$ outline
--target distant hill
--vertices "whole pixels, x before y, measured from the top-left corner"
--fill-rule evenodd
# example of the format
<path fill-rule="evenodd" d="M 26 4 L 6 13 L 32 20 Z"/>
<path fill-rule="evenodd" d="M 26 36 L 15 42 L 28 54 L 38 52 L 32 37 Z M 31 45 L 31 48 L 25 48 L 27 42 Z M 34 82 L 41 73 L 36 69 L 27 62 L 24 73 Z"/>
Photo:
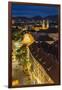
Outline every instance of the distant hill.
<path fill-rule="evenodd" d="M 39 20 L 43 20 L 44 19 L 45 20 L 54 21 L 58 22 L 58 15 L 53 15 L 55 16 L 48 16 L 44 18 L 40 16 L 35 16 L 30 18 L 22 16 L 16 17 L 12 17 L 12 19 L 14 19 L 16 21 L 28 21 L 35 20 L 35 21 Z"/>
<path fill-rule="evenodd" d="M 57 24 L 58 20 L 58 15 L 51 15 L 53 16 L 48 16 L 43 19 L 51 21 L 56 21 Z"/>
<path fill-rule="evenodd" d="M 42 20 L 44 19 L 40 16 L 35 16 L 31 18 L 34 20 Z"/>
<path fill-rule="evenodd" d="M 30 20 L 30 18 L 24 17 L 12 17 L 12 20 L 13 18 L 16 22 L 25 21 Z"/>

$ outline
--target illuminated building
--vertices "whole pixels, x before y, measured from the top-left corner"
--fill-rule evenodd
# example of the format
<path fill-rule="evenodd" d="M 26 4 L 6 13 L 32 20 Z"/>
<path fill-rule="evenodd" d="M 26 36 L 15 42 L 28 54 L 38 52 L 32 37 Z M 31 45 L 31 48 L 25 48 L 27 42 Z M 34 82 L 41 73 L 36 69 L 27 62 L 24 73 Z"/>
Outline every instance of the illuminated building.
<path fill-rule="evenodd" d="M 43 20 L 41 25 L 37 25 L 32 27 L 32 30 L 37 30 L 35 31 L 44 30 L 48 30 L 49 28 L 49 21 L 47 20 L 48 21 Z"/>

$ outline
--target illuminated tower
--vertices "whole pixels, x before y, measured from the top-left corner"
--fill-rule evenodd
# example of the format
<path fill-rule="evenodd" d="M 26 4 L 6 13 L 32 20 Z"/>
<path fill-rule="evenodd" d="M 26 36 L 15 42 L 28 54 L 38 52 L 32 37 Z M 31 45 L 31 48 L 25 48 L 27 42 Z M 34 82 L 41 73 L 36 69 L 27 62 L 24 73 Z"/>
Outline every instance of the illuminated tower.
<path fill-rule="evenodd" d="M 43 20 L 42 27 L 42 29 L 45 29 L 45 20 Z"/>
<path fill-rule="evenodd" d="M 49 26 L 49 21 L 47 19 L 47 23 L 46 27 L 48 30 Z"/>

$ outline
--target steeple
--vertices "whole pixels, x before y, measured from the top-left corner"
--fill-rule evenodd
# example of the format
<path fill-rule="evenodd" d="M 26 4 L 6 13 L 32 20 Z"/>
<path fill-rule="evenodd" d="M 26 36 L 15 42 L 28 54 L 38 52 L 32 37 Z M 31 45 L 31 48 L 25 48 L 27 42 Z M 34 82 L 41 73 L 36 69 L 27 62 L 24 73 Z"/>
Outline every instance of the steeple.
<path fill-rule="evenodd" d="M 45 27 L 45 20 L 43 20 L 42 27 L 43 30 Z"/>
<path fill-rule="evenodd" d="M 45 27 L 49 28 L 49 21 L 47 19 L 47 26 Z"/>
<path fill-rule="evenodd" d="M 44 30 L 49 28 L 49 21 L 47 20 L 48 21 L 44 20 L 43 21 L 42 25 L 42 29 L 44 29 Z"/>

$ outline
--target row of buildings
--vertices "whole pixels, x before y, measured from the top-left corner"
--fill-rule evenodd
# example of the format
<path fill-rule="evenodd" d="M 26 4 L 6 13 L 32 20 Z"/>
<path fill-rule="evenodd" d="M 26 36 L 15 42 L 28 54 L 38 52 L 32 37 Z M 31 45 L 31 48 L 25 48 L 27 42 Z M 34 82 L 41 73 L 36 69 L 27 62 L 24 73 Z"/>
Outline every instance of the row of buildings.
<path fill-rule="evenodd" d="M 12 28 L 14 29 L 19 28 L 17 29 L 28 30 L 36 30 L 34 31 L 43 30 L 48 30 L 49 28 L 49 21 L 47 20 L 43 20 L 38 23 L 36 22 L 28 22 L 30 23 L 26 22 L 24 22 L 16 23 L 13 19 L 12 21 Z"/>

